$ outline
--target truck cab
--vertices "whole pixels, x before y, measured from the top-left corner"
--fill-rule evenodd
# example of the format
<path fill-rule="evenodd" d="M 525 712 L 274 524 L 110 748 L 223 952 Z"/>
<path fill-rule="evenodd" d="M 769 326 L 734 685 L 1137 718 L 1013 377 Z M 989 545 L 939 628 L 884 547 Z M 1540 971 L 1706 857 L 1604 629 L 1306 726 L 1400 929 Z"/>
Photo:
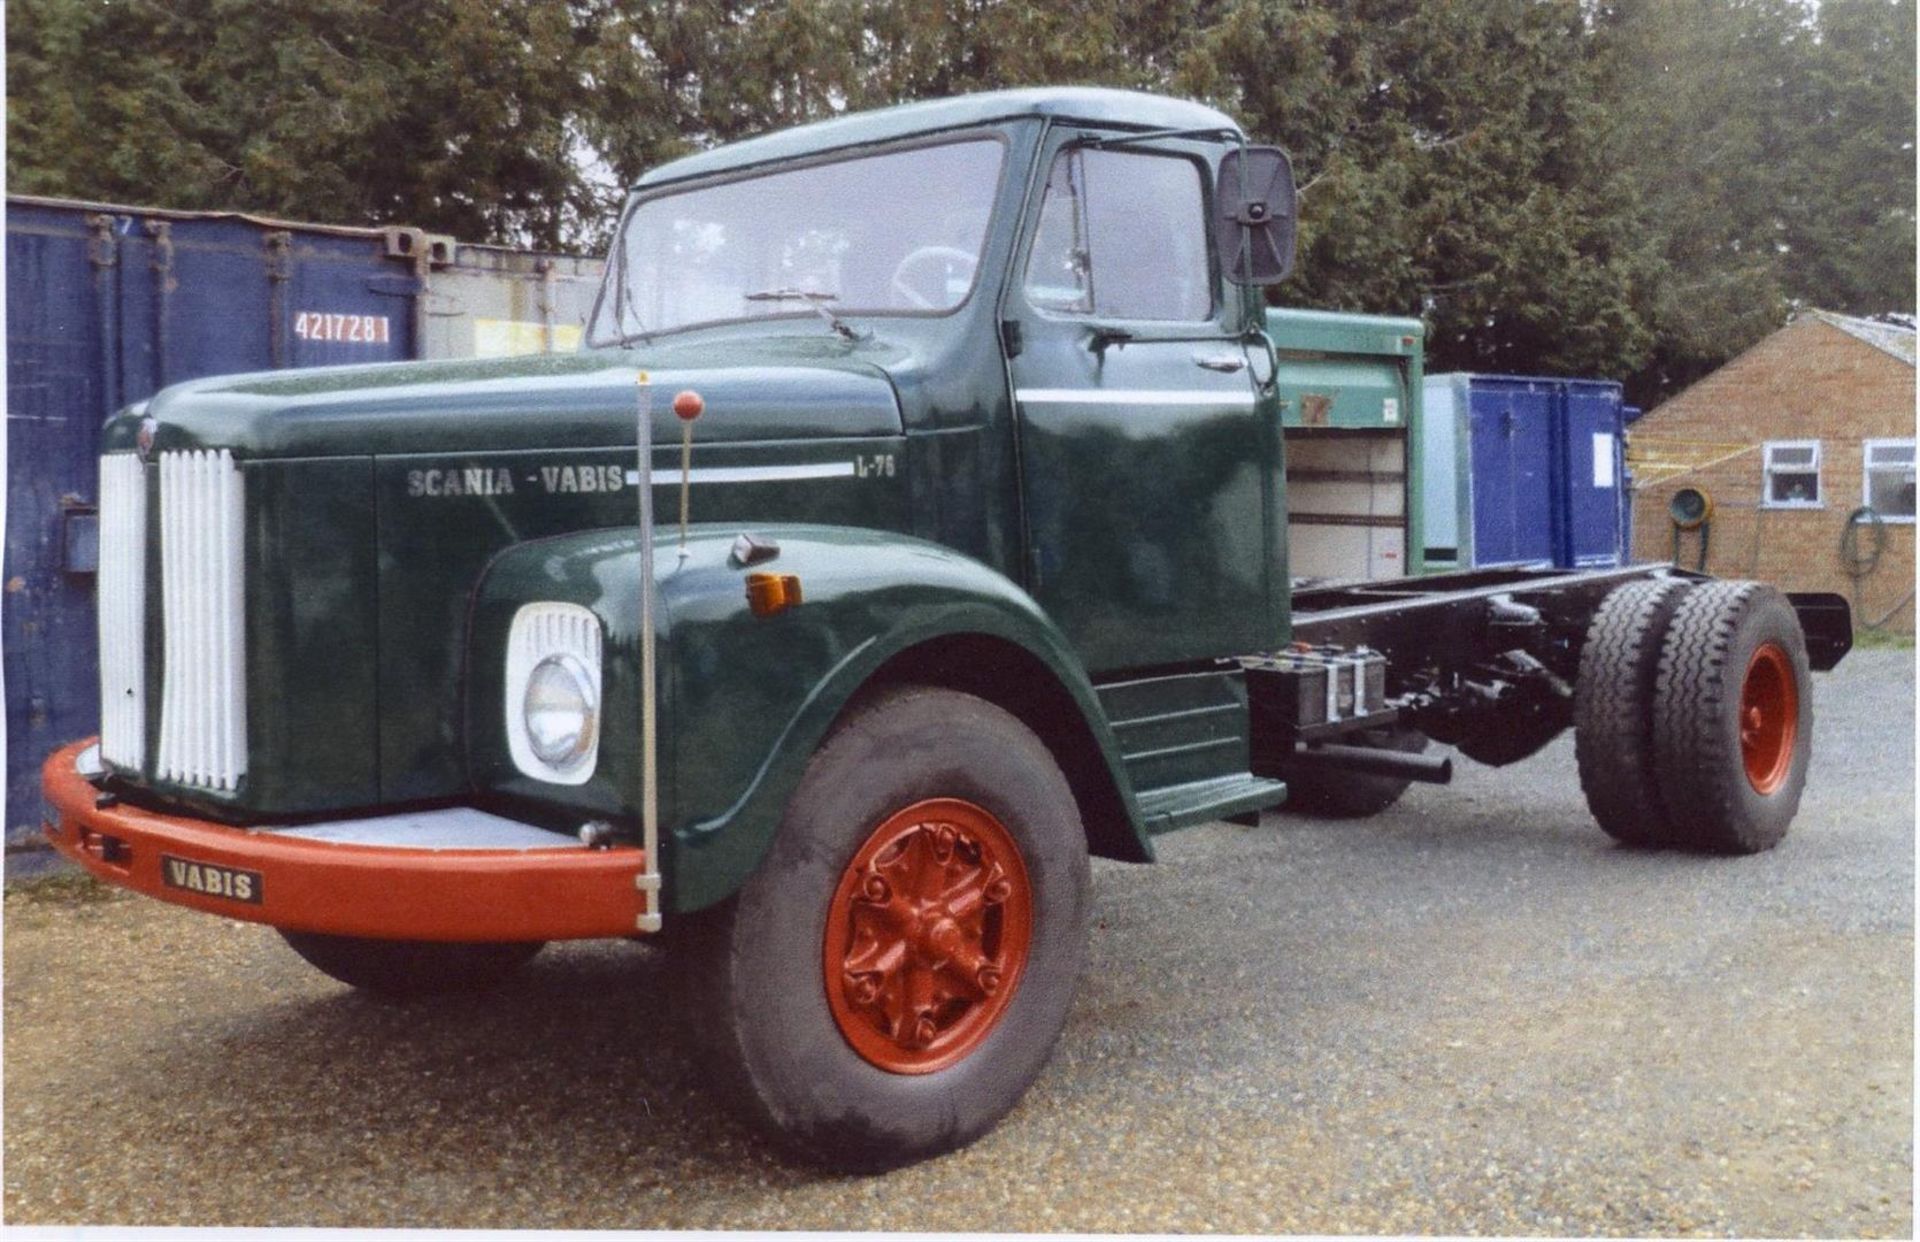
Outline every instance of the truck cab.
<path fill-rule="evenodd" d="M 1059 1036 L 1086 940 L 1090 855 L 1147 862 L 1159 832 L 1295 803 L 1333 814 L 1383 809 L 1413 781 L 1450 778 L 1429 737 L 1491 763 L 1523 758 L 1574 721 L 1587 680 L 1631 683 L 1589 729 L 1596 787 L 1637 779 L 1648 797 L 1595 813 L 1614 835 L 1737 850 L 1771 845 L 1797 804 L 1811 730 L 1801 616 L 1819 619 L 1819 659 L 1843 653 L 1832 607 L 1635 568 L 1603 574 L 1475 574 L 1418 579 L 1419 321 L 1266 310 L 1262 292 L 1291 266 L 1295 198 L 1288 161 L 1210 107 L 1135 93 L 1077 88 L 1004 91 L 839 118 L 693 155 L 648 172 L 625 203 L 585 347 L 564 357 L 267 372 L 179 384 L 109 423 L 101 466 L 101 733 L 48 759 L 46 833 L 101 879 L 208 912 L 272 925 L 320 970 L 373 992 L 416 993 L 491 983 L 556 939 L 656 935 L 689 964 L 682 1013 L 727 1091 L 794 1148 L 833 1164 L 897 1164 L 971 1141 L 1014 1105 Z M 1656 738 L 1665 636 L 1720 626 L 1751 666 L 1727 692 L 1675 708 L 1671 745 Z M 1701 762 L 1742 773 L 1759 809 L 1689 816 L 1655 770 Z"/>

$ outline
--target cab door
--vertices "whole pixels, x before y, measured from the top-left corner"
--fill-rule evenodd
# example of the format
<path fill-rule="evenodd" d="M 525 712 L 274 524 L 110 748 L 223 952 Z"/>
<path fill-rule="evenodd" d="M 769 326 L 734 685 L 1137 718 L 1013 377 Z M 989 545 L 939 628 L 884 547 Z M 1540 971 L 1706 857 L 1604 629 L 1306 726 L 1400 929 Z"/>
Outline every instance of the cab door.
<path fill-rule="evenodd" d="M 1027 584 L 1093 672 L 1191 661 L 1271 647 L 1278 620 L 1270 614 L 1270 584 L 1285 579 L 1275 521 L 1278 428 L 1263 412 L 1245 339 L 1241 291 L 1222 280 L 1210 234 L 1210 146 L 1187 141 L 1095 147 L 1080 130 L 1056 134 L 1043 155 L 1047 172 L 1028 206 L 1025 242 L 1004 304 L 1023 494 Z"/>

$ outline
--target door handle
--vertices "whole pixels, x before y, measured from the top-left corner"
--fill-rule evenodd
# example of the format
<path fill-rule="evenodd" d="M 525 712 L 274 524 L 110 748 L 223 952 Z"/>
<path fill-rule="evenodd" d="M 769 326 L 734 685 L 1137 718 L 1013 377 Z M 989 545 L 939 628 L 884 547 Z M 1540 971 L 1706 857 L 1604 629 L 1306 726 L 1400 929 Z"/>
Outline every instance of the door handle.
<path fill-rule="evenodd" d="M 1192 358 L 1196 365 L 1209 370 L 1226 373 L 1232 373 L 1244 369 L 1247 364 L 1244 353 L 1195 353 Z"/>

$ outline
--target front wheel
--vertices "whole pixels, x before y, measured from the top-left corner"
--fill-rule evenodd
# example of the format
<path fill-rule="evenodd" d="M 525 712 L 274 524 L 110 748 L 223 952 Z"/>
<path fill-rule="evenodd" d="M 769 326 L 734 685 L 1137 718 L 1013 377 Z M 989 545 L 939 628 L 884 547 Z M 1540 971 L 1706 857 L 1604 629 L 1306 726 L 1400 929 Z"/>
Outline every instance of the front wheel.
<path fill-rule="evenodd" d="M 701 1012 L 695 1037 L 747 1114 L 805 1159 L 845 1169 L 883 1169 L 958 1148 L 981 1136 L 1013 1107 L 1042 1069 L 1064 1024 L 1084 953 L 1090 879 L 1084 832 L 1068 785 L 1040 740 L 1013 716 L 975 697 L 941 689 L 908 689 L 888 693 L 856 711 L 814 756 L 760 868 L 735 899 L 694 921 L 680 983 Z"/>
<path fill-rule="evenodd" d="M 451 943 L 373 939 L 279 929 L 284 941 L 304 960 L 332 978 L 359 989 L 394 998 L 401 998 L 480 990 L 497 985 L 530 961 L 544 946 L 544 942 L 506 943 Z"/>

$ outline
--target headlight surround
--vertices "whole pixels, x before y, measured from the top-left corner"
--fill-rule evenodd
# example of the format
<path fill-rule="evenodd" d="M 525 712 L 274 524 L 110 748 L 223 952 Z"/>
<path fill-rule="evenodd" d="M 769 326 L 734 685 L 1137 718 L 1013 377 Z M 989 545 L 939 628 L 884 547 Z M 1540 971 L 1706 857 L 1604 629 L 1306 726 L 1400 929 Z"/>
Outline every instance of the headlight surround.
<path fill-rule="evenodd" d="M 597 761 L 602 695 L 602 626 L 593 611 L 576 604 L 545 601 L 523 605 L 514 615 L 507 641 L 504 714 L 511 758 L 521 774 L 564 786 L 584 784 L 593 774 Z"/>
<path fill-rule="evenodd" d="M 553 770 L 566 772 L 594 750 L 598 724 L 598 679 L 572 653 L 560 653 L 544 657 L 530 673 L 523 702 L 523 721 L 534 756 Z"/>

